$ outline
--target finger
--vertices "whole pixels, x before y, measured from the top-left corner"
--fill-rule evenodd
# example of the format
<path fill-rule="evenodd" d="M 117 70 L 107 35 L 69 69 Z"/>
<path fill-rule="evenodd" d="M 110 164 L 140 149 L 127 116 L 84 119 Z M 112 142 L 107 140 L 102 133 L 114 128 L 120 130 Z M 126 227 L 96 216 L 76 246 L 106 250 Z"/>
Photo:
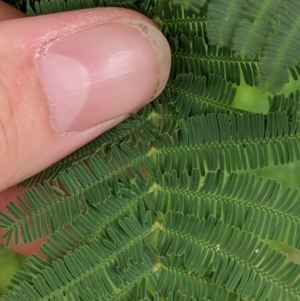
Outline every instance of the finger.
<path fill-rule="evenodd" d="M 25 14 L 14 8 L 6 3 L 2 1 L 0 1 L 0 21 L 3 21 L 11 19 L 21 18 L 26 16 Z"/>
<path fill-rule="evenodd" d="M 166 39 L 151 21 L 137 12 L 124 9 L 108 8 L 97 8 L 43 16 L 4 21 L 0 23 L 0 64 L 1 68 L 0 87 L 0 167 L 0 192 L 5 189 L 33 175 L 62 158 L 123 120 L 131 113 L 138 110 L 161 93 L 167 81 L 170 68 L 170 50 Z"/>
<path fill-rule="evenodd" d="M 0 193 L 0 212 L 4 212 L 9 215 L 10 214 L 6 207 L 11 201 L 17 201 L 17 196 L 21 196 L 24 197 L 24 193 L 25 189 L 14 186 Z M 35 253 L 41 256 L 43 256 L 39 250 L 39 246 L 44 242 L 44 239 L 41 239 L 30 244 L 26 246 L 22 241 L 20 245 L 16 245 L 13 241 L 10 246 L 10 249 L 25 256 L 29 256 Z M 0 21 L 4 21 L 6 20 L 19 18 L 26 17 L 26 15 L 18 10 L 14 8 L 2 1 L 0 1 Z M 0 228 L 0 244 L 4 244 L 6 239 L 2 238 L 6 231 Z"/>

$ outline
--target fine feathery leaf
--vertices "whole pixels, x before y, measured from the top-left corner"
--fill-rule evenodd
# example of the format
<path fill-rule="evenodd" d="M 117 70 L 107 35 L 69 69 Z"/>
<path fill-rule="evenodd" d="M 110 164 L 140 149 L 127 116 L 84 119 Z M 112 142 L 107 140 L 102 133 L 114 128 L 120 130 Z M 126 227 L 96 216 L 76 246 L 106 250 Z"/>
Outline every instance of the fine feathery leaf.
<path fill-rule="evenodd" d="M 207 32 L 209 40 L 211 45 L 216 45 L 228 47 L 231 45 L 231 41 L 233 37 L 234 31 L 242 16 L 242 10 L 245 0 L 214 0 L 209 3 L 208 8 L 208 14 L 209 20 L 207 28 Z"/>
<path fill-rule="evenodd" d="M 100 237 L 105 237 L 107 230 L 114 222 L 131 214 L 143 220 L 147 219 L 146 208 L 150 208 L 153 213 L 157 211 L 164 214 L 168 210 L 188 215 L 191 212 L 200 218 L 208 218 L 211 214 L 222 219 L 226 225 L 231 225 L 239 228 L 244 231 L 258 235 L 263 239 L 276 242 L 284 243 L 300 250 L 300 240 L 297 234 L 300 230 L 299 226 L 300 214 L 298 203 L 298 190 L 287 189 L 280 194 L 280 186 L 278 182 L 269 180 L 265 181 L 250 174 L 239 174 L 233 173 L 227 178 L 221 173 L 212 173 L 202 177 L 199 169 L 194 169 L 191 175 L 184 171 L 179 175 L 175 172 L 163 174 L 157 173 L 157 182 L 150 187 L 148 182 L 144 183 L 136 177 L 135 182 L 129 189 L 122 189 L 120 197 L 112 197 L 105 202 L 98 204 L 95 208 L 90 208 L 66 228 L 55 232 L 40 249 L 48 260 L 53 261 L 64 255 L 70 250 L 74 250 L 85 244 L 89 244 Z M 28 276 L 17 275 L 13 282 L 18 283 L 20 278 L 28 280 Z M 155 248 L 147 243 L 147 247 L 155 254 Z M 48 261 L 43 264 L 39 263 L 38 267 L 49 266 Z"/>
<path fill-rule="evenodd" d="M 300 46 L 300 8 L 298 0 L 285 1 L 285 6 L 284 13 L 281 13 L 278 17 L 278 22 L 273 22 L 272 33 L 270 36 L 264 49 L 264 54 L 259 65 L 259 85 L 262 89 L 276 94 L 282 86 L 288 82 L 289 76 L 288 69 L 297 65 L 300 60 L 300 55 L 298 50 Z"/>
<path fill-rule="evenodd" d="M 87 209 L 87 203 L 94 205 L 103 202 L 113 194 L 118 195 L 122 186 L 130 186 L 130 180 L 138 176 L 142 177 L 144 172 L 154 175 L 156 167 L 148 154 L 150 146 L 139 141 L 135 148 L 127 144 L 122 146 L 113 146 L 109 153 L 100 152 L 86 161 L 73 166 L 68 172 L 62 174 L 54 181 L 52 185 L 48 181 L 44 181 L 42 186 L 40 183 L 37 188 L 33 187 L 25 192 L 26 199 L 19 198 L 20 208 L 14 204 L 8 205 L 8 209 L 13 219 L 0 212 L 0 227 L 7 229 L 5 234 L 7 246 L 10 242 L 12 238 L 18 244 L 20 230 L 22 240 L 27 243 L 37 239 L 41 236 L 41 232 L 45 232 L 48 235 L 53 232 L 68 224 L 80 214 Z M 57 187 L 63 186 L 64 192 Z M 36 233 L 35 229 L 40 229 Z M 140 164 L 142 160 L 144 163 Z"/>
<path fill-rule="evenodd" d="M 200 36 L 204 38 L 205 32 L 204 27 L 207 21 L 207 10 L 206 6 L 201 9 L 199 13 L 196 13 L 190 10 L 185 10 L 183 6 L 172 6 L 170 1 L 162 1 L 161 5 L 162 9 L 161 15 L 159 17 L 162 24 L 162 32 L 165 34 L 167 38 L 174 37 L 180 32 L 188 33 L 193 31 Z M 201 1 L 197 2 L 200 3 Z"/>
<path fill-rule="evenodd" d="M 298 189 L 294 190 L 288 188 L 281 193 L 280 185 L 277 181 L 271 180 L 263 181 L 263 177 L 257 178 L 255 175 L 231 173 L 228 177 L 221 173 L 211 173 L 202 177 L 199 169 L 193 169 L 191 176 L 186 172 L 181 172 L 178 176 L 174 169 L 172 173 L 163 174 L 158 173 L 157 178 L 157 210 L 164 213 L 166 209 L 185 214 L 192 212 L 200 218 L 212 215 L 223 220 L 225 224 L 234 226 L 246 231 L 258 235 L 263 239 L 267 239 L 286 244 L 295 248 L 300 249 L 300 239 L 297 234 L 300 230 L 300 214 Z M 288 236 L 287 229 L 291 230 Z"/>
<path fill-rule="evenodd" d="M 270 102 L 269 112 L 275 112 L 277 111 L 286 112 L 287 118 L 292 119 L 295 111 L 296 113 L 297 111 L 297 120 L 299 121 L 300 100 L 300 92 L 296 91 L 295 93 L 290 93 L 290 94 L 287 98 L 284 94 L 273 96 L 275 97 L 269 97 L 269 104 Z"/>
<path fill-rule="evenodd" d="M 103 7 L 104 6 L 116 6 L 134 9 L 136 9 L 134 4 L 137 0 L 115 0 L 117 1 L 112 0 L 106 1 L 108 0 L 49 0 L 42 0 L 38 1 L 34 1 L 34 5 L 27 5 L 27 12 L 28 16 L 33 16 L 54 13 L 89 8 L 94 8 L 99 6 Z"/>
<path fill-rule="evenodd" d="M 130 141 L 135 145 L 140 138 L 142 138 L 153 140 L 153 132 L 159 128 L 150 121 L 150 114 L 152 114 L 153 109 L 152 105 L 148 105 L 137 114 L 132 114 L 130 120 L 127 120 L 108 131 L 82 147 L 65 158 L 36 175 L 24 181 L 19 184 L 20 187 L 36 186 L 37 183 L 40 183 L 44 180 L 50 181 L 57 178 L 61 174 L 69 170 L 72 166 L 84 161 L 95 154 L 108 151 L 115 143 L 125 143 Z M 160 119 L 164 120 L 164 117 L 162 117 L 159 110 L 157 110 L 157 115 L 161 116 Z M 167 106 L 164 106 L 162 110 L 167 110 Z M 176 115 L 172 118 L 176 119 Z"/>
<path fill-rule="evenodd" d="M 156 133 L 153 143 L 146 139 L 135 145 L 128 143 L 124 143 L 119 146 L 114 145 L 108 153 L 103 151 L 72 167 L 66 173 L 62 173 L 53 183 L 53 189 L 48 182 L 46 190 L 40 185 L 39 191 L 33 187 L 26 193 L 27 201 L 21 199 L 20 204 L 23 209 L 19 209 L 14 205 L 10 205 L 8 208 L 15 221 L 1 213 L 0 226 L 6 228 L 7 245 L 12 237 L 17 241 L 20 228 L 22 238 L 25 242 L 29 242 L 40 237 L 40 232 L 30 231 L 30 224 L 40 228 L 41 220 L 45 232 L 49 234 L 74 220 L 82 211 L 86 210 L 88 203 L 94 206 L 99 203 L 103 202 L 113 194 L 119 195 L 120 188 L 130 186 L 130 180 L 137 176 L 149 175 L 154 178 L 156 169 L 166 173 L 173 169 L 178 171 L 186 170 L 190 171 L 194 168 L 199 168 L 203 176 L 209 171 L 224 170 L 229 172 L 241 170 L 265 168 L 272 159 L 275 165 L 288 163 L 300 159 L 299 144 L 299 129 L 297 121 L 297 114 L 294 110 L 292 120 L 288 119 L 285 112 L 268 113 L 267 118 L 260 114 L 252 114 L 248 113 L 223 115 L 210 114 L 192 117 L 179 121 L 179 130 L 172 133 Z M 64 192 L 59 189 L 54 187 L 63 187 Z"/>
<path fill-rule="evenodd" d="M 294 66 L 292 67 L 289 67 L 289 71 L 293 79 L 296 81 L 299 79 L 300 75 L 300 65 L 299 63 Z"/>
<path fill-rule="evenodd" d="M 272 160 L 275 165 L 282 164 L 286 164 L 300 159 L 299 142 L 299 127 L 297 121 L 297 112 L 294 111 L 292 121 L 289 121 L 285 112 L 268 113 L 267 118 L 260 114 L 252 114 L 246 113 L 240 114 L 218 115 L 212 114 L 197 116 L 188 118 L 186 122 L 182 120 L 179 122 L 180 130 L 176 133 L 172 135 L 166 134 L 159 135 L 153 142 L 153 146 L 150 151 L 156 163 L 161 171 L 166 172 L 174 169 L 178 171 L 185 169 L 191 171 L 192 168 L 200 168 L 203 175 L 209 170 L 214 171 L 220 169 L 228 172 L 242 170 L 263 168 L 269 165 Z"/>
<path fill-rule="evenodd" d="M 20 283 L 19 287 L 9 293 L 0 300 L 4 301 L 13 300 L 18 297 L 22 300 L 63 300 L 65 296 L 67 300 L 78 300 L 79 297 L 85 300 L 95 300 L 95 296 L 99 299 L 109 296 L 114 298 L 124 295 L 129 300 L 136 300 L 137 296 L 133 297 L 136 291 L 145 281 L 148 278 L 155 273 L 151 260 L 143 251 L 141 244 L 153 230 L 151 221 L 151 217 L 148 213 L 145 221 L 136 220 L 132 215 L 123 220 L 119 220 L 119 224 L 111 227 L 108 230 L 107 238 L 92 241 L 89 246 L 85 245 L 73 253 L 68 253 L 63 260 L 60 259 L 52 263 L 51 267 L 42 268 L 40 272 L 31 278 L 31 282 L 23 281 Z"/>
<path fill-rule="evenodd" d="M 255 78 L 257 70 L 258 57 L 250 58 L 240 58 L 232 51 L 224 47 L 214 46 L 208 46 L 206 43 L 204 38 L 197 35 L 191 32 L 188 35 L 182 34 L 175 38 L 171 37 L 169 40 L 172 52 L 172 60 L 171 79 L 182 73 L 190 73 L 199 75 L 205 75 L 207 76 L 211 74 L 219 75 L 227 79 L 227 81 L 240 85 L 242 78 L 248 85 L 252 86 L 255 85 Z"/>
<path fill-rule="evenodd" d="M 234 227 L 225 226 L 221 221 L 211 215 L 206 219 L 195 216 L 168 212 L 165 224 L 158 241 L 158 248 L 161 253 L 160 259 L 166 274 L 161 276 L 161 281 L 165 287 L 171 286 L 178 287 L 185 277 L 197 277 L 201 284 L 201 278 L 209 277 L 212 284 L 218 287 L 226 287 L 227 291 L 239 295 L 246 300 L 270 300 L 274 301 L 291 300 L 300 300 L 299 273 L 296 278 L 298 284 L 294 286 L 295 278 L 291 279 L 286 273 L 290 270 L 300 272 L 300 265 L 287 261 L 287 256 L 259 240 L 258 237 Z M 189 287 L 182 286 L 182 292 L 190 291 Z M 175 271 L 179 271 L 176 276 L 170 277 Z M 227 300 L 214 298 L 213 300 Z M 171 284 L 170 280 L 176 282 Z"/>
<path fill-rule="evenodd" d="M 8 206 L 8 214 L 0 213 L 0 226 L 5 232 L 6 246 L 22 241 L 28 243 L 41 238 L 47 239 L 40 249 L 43 259 L 34 254 L 24 265 L 24 270 L 16 273 L 8 292 L 0 301 L 96 301 L 300 301 L 300 265 L 292 260 L 284 248 L 300 251 L 300 213 L 298 189 L 282 188 L 278 181 L 255 176 L 255 172 L 272 164 L 283 165 L 300 160 L 299 91 L 277 95 L 290 73 L 296 81 L 300 77 L 299 50 L 299 4 L 297 0 L 198 0 L 16 0 L 15 5 L 27 10 L 30 16 L 101 6 L 118 6 L 136 10 L 153 20 L 168 40 L 171 48 L 172 62 L 170 78 L 163 93 L 139 112 L 132 114 L 129 119 L 41 173 L 22 183 L 27 189 L 24 196 Z M 270 106 L 267 115 L 240 111 L 231 106 L 238 101 L 236 91 L 243 88 L 245 82 L 249 86 L 258 85 L 275 95 L 269 97 Z"/>
<path fill-rule="evenodd" d="M 146 206 L 154 211 L 156 205 L 156 201 L 153 194 L 153 189 L 150 189 L 149 182 L 144 183 L 137 177 L 129 189 L 121 189 L 120 195 L 117 197 L 113 196 L 106 201 L 97 205 L 97 206 L 88 208 L 87 212 L 82 214 L 71 224 L 67 228 L 56 231 L 53 235 L 49 237 L 46 244 L 41 247 L 41 251 L 49 260 L 53 260 L 65 254 L 69 250 L 71 250 L 91 241 L 99 236 L 104 234 L 111 223 L 120 218 L 124 218 L 126 215 L 133 214 L 141 217 L 144 221 L 146 217 Z"/>
<path fill-rule="evenodd" d="M 173 8 L 167 1 L 163 1 L 163 8 L 162 21 L 163 23 L 162 30 L 169 39 L 172 52 L 172 63 L 171 78 L 175 78 L 180 73 L 192 73 L 198 76 L 212 74 L 224 76 L 229 81 L 240 85 L 242 74 L 246 83 L 252 87 L 255 83 L 255 78 L 257 71 L 257 65 L 258 59 L 255 55 L 251 58 L 239 58 L 232 50 L 216 45 L 208 45 L 206 35 L 207 12 L 206 8 L 202 9 L 198 15 L 189 11 L 185 11 L 182 6 Z"/>
<path fill-rule="evenodd" d="M 281 4 L 283 0 L 267 0 L 263 1 L 259 0 L 255 0 L 248 3 L 248 4 L 244 9 L 242 15 L 244 18 L 238 25 L 235 31 L 232 48 L 238 52 L 240 56 L 244 57 L 248 57 L 259 56 L 259 55 L 264 44 L 267 36 L 271 30 L 271 24 L 274 20 L 275 15 L 281 8 Z"/>
<path fill-rule="evenodd" d="M 300 266 L 287 260 L 287 256 L 266 244 L 259 237 L 233 226 L 228 226 L 210 214 L 207 218 L 201 218 L 193 214 L 185 214 L 169 211 L 153 223 L 149 211 L 145 221 L 139 220 L 132 216 L 119 220 L 117 224 L 108 229 L 106 238 L 98 238 L 70 253 L 48 265 L 41 267 L 42 262 L 38 260 L 31 260 L 29 269 L 39 272 L 29 281 L 22 281 L 17 288 L 13 290 L 1 300 L 5 301 L 16 300 L 33 300 L 50 299 L 61 300 L 65 296 L 70 300 L 77 297 L 87 300 L 94 300 L 94 295 L 99 299 L 112 300 L 118 298 L 125 300 L 137 300 L 147 297 L 150 289 L 160 296 L 165 296 L 171 293 L 175 293 L 180 286 L 181 293 L 187 296 L 204 300 L 239 300 L 239 295 L 250 300 L 254 298 L 260 301 L 300 300 L 299 279 Z M 151 245 L 150 237 L 155 231 L 158 235 L 157 248 L 160 257 L 151 257 L 151 250 L 144 250 L 142 245 Z"/>
<path fill-rule="evenodd" d="M 206 4 L 207 0 L 172 0 L 172 3 L 176 5 L 183 5 L 184 8 L 188 10 L 189 9 L 190 9 L 198 13 L 200 9 L 200 7 L 202 7 Z"/>
<path fill-rule="evenodd" d="M 208 78 L 204 76 L 194 78 L 192 74 L 180 74 L 175 80 L 168 83 L 164 92 L 166 98 L 171 99 L 171 103 L 175 106 L 179 119 L 207 113 L 228 113 L 235 110 L 230 105 L 232 104 L 236 91 L 232 86 L 232 84 L 227 82 L 226 80 L 219 76 L 210 75 Z"/>

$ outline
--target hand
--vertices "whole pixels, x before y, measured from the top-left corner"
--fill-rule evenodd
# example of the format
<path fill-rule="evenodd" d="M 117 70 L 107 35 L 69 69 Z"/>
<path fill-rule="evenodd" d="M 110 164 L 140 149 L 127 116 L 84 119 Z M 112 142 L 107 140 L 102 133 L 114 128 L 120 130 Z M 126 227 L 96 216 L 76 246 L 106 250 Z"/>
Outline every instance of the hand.
<path fill-rule="evenodd" d="M 171 57 L 168 43 L 162 34 L 150 20 L 138 13 L 130 10 L 115 8 L 99 8 L 74 11 L 28 18 L 18 11 L 0 1 L 0 69 L 0 185 L 0 210 L 4 211 L 7 204 L 16 199 L 16 194 L 22 194 L 23 190 L 12 186 L 46 168 L 127 118 L 129 113 L 137 111 L 160 94 L 166 84 L 169 74 Z M 22 243 L 10 247 L 20 253 L 28 255 L 37 250 L 40 241 L 25 247 Z"/>

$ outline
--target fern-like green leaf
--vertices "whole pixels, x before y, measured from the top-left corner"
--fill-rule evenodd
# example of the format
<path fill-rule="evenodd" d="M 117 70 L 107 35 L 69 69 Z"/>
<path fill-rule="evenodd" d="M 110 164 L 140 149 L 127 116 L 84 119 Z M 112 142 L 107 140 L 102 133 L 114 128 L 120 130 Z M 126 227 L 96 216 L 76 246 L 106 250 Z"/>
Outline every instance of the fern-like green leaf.
<path fill-rule="evenodd" d="M 137 114 L 132 114 L 131 119 L 124 122 L 118 125 L 114 128 L 106 132 L 70 155 L 36 175 L 20 183 L 20 187 L 34 186 L 44 180 L 48 180 L 49 181 L 55 179 L 60 174 L 65 172 L 75 165 L 98 153 L 105 152 L 113 146 L 114 144 L 123 142 L 125 143 L 130 141 L 135 144 L 140 137 L 143 137 L 147 139 L 153 139 L 153 131 L 158 130 L 149 119 L 149 115 L 153 109 L 150 104 Z M 163 110 L 168 110 L 165 106 Z"/>
<path fill-rule="evenodd" d="M 257 57 L 260 55 L 261 49 L 268 33 L 268 24 L 263 23 L 261 24 L 257 20 L 251 21 L 247 20 L 243 20 L 239 25 L 235 33 L 233 40 L 233 44 L 232 48 L 237 51 L 240 56 L 245 58 L 254 56 Z"/>
<path fill-rule="evenodd" d="M 81 9 L 90 8 L 94 8 L 100 6 L 117 6 L 129 8 L 136 9 L 134 4 L 137 0 L 118 0 L 114 1 L 108 0 L 41 0 L 36 2 L 35 0 L 34 5 L 27 5 L 27 13 L 29 16 L 33 16 L 47 14 L 60 12 Z"/>
<path fill-rule="evenodd" d="M 299 79 L 300 73 L 300 65 L 298 64 L 292 67 L 289 67 L 289 72 L 290 72 L 292 77 L 295 81 Z"/>
<path fill-rule="evenodd" d="M 216 77 L 212 75 L 207 79 L 206 76 L 194 78 L 192 74 L 181 74 L 173 81 L 169 82 L 165 90 L 166 98 L 171 99 L 171 102 L 175 107 L 178 114 L 178 118 L 185 118 L 192 116 L 208 113 L 227 113 L 235 110 L 229 106 L 232 104 L 235 94 L 235 90 L 230 83 L 229 83 L 224 79 L 218 76 Z"/>
<path fill-rule="evenodd" d="M 259 65 L 259 84 L 263 90 L 271 91 L 274 95 L 285 84 L 288 82 L 288 75 L 289 77 L 288 69 L 297 65 L 300 59 L 300 55 L 298 51 L 300 44 L 299 45 L 300 37 L 300 8 L 297 0 L 292 0 L 285 3 L 285 11 L 278 16 L 278 21 L 273 23 L 272 29 L 273 33 L 269 38 L 266 46 L 264 50 L 264 54 Z"/>
<path fill-rule="evenodd" d="M 207 21 L 207 10 L 206 6 L 201 9 L 199 13 L 196 13 L 192 11 L 188 11 L 184 9 L 184 6 L 172 6 L 170 1 L 162 1 L 161 3 L 162 9 L 161 16 L 160 16 L 162 24 L 162 32 L 165 33 L 166 37 L 176 36 L 178 34 L 183 32 L 185 33 L 194 32 L 204 38 L 205 33 L 204 28 L 205 24 Z"/>
<path fill-rule="evenodd" d="M 220 288 L 226 287 L 228 291 L 239 295 L 247 300 L 270 300 L 274 301 L 289 300 L 300 300 L 300 289 L 297 287 L 293 288 L 294 279 L 292 280 L 284 275 L 289 269 L 300 271 L 300 266 L 294 263 L 287 262 L 287 256 L 274 249 L 270 249 L 269 245 L 259 240 L 257 236 L 249 235 L 237 228 L 225 226 L 221 221 L 210 215 L 207 219 L 201 219 L 194 215 L 183 215 L 179 213 L 168 213 L 166 219 L 166 224 L 159 238 L 158 247 L 161 253 L 161 259 L 163 266 L 172 271 L 174 265 L 180 272 L 181 278 L 175 286 L 179 285 L 180 281 L 184 274 L 189 275 L 194 275 L 198 278 L 205 278 L 209 276 L 212 284 Z M 185 292 L 184 286 L 182 291 Z"/>
<path fill-rule="evenodd" d="M 142 219 L 145 219 L 146 213 L 146 206 L 154 211 L 155 205 L 155 199 L 151 192 L 148 182 L 142 183 L 140 179 L 136 177 L 135 182 L 137 183 L 130 186 L 130 190 L 126 189 L 122 189 L 120 195 L 117 197 L 113 196 L 105 202 L 101 203 L 82 214 L 71 224 L 67 228 L 58 230 L 47 240 L 47 244 L 43 245 L 41 248 L 42 253 L 50 260 L 54 260 L 63 255 L 69 250 L 76 248 L 83 244 L 87 243 L 100 235 L 104 234 L 110 224 L 115 220 L 124 217 L 129 214 L 141 215 Z"/>
<path fill-rule="evenodd" d="M 17 222 L 1 213 L 1 226 L 7 229 L 6 235 L 8 245 L 13 235 L 15 240 L 18 241 L 18 233 L 20 228 L 22 238 L 26 243 L 41 236 L 40 232 L 32 233 L 29 226 L 32 222 L 37 227 L 44 220 L 43 228 L 48 234 L 62 227 L 64 223 L 68 224 L 86 209 L 87 203 L 94 205 L 103 202 L 114 193 L 118 194 L 122 186 L 128 187 L 130 180 L 137 175 L 142 177 L 145 171 L 148 175 L 155 176 L 155 170 L 159 169 L 163 172 L 173 169 L 178 171 L 200 168 L 203 175 L 209 170 L 213 171 L 221 169 L 229 172 L 239 170 L 263 168 L 267 166 L 271 158 L 276 165 L 288 163 L 300 159 L 298 139 L 298 128 L 296 111 L 291 122 L 284 112 L 268 113 L 266 121 L 263 115 L 243 114 L 218 115 L 212 114 L 190 117 L 186 121 L 180 120 L 179 125 L 179 131 L 171 135 L 157 133 L 154 138 L 153 144 L 148 140 L 139 143 L 132 148 L 129 143 L 123 144 L 119 147 L 113 146 L 109 152 L 99 152 L 95 155 L 69 169 L 67 173 L 62 173 L 53 183 L 55 187 L 63 187 L 64 191 L 51 188 L 49 182 L 47 191 L 40 186 L 40 192 L 33 188 L 27 192 L 27 201 L 20 200 L 22 210 L 13 205 L 8 209 Z"/>
<path fill-rule="evenodd" d="M 4 213 L 0 213 L 0 226 L 7 229 L 5 236 L 9 245 L 12 236 L 17 243 L 18 241 L 18 234 L 20 229 L 22 240 L 27 243 L 32 241 L 40 237 L 40 233 L 32 232 L 31 224 L 35 230 L 37 226 L 48 235 L 54 231 L 60 228 L 65 224 L 68 224 L 87 208 L 87 202 L 94 205 L 104 201 L 112 195 L 112 191 L 118 195 L 121 185 L 118 180 L 122 180 L 123 185 L 130 185 L 130 179 L 138 175 L 142 176 L 145 170 L 150 174 L 155 175 L 155 167 L 148 154 L 150 146 L 139 142 L 136 146 L 132 148 L 125 144 L 121 147 L 113 146 L 109 153 L 100 152 L 96 155 L 91 157 L 86 161 L 74 166 L 66 173 L 62 173 L 54 182 L 53 188 L 47 180 L 44 184 L 46 188 L 38 184 L 38 188 L 32 187 L 25 194 L 27 200 L 19 199 L 21 209 L 12 204 L 8 208 L 13 218 L 7 217 Z M 64 191 L 58 188 L 61 184 L 64 188 Z M 139 164 L 144 161 L 143 167 Z"/>
<path fill-rule="evenodd" d="M 270 102 L 269 112 L 274 112 L 279 111 L 286 112 L 286 113 L 289 119 L 293 118 L 294 112 L 297 112 L 297 120 L 299 121 L 300 98 L 300 92 L 296 91 L 295 93 L 289 93 L 291 94 L 287 97 L 286 98 L 284 94 L 273 96 L 275 97 L 269 97 L 269 104 Z"/>
<path fill-rule="evenodd" d="M 297 1 L 243 0 L 87 0 L 16 0 L 16 6 L 27 3 L 30 16 L 100 6 L 118 6 L 134 9 L 152 19 L 159 27 L 170 43 L 172 54 L 172 70 L 166 88 L 158 98 L 126 121 L 44 171 L 23 183 L 27 188 L 25 197 L 8 206 L 8 214 L 0 213 L 0 227 L 5 229 L 6 244 L 22 241 L 28 243 L 41 238 L 47 239 L 40 249 L 43 259 L 34 254 L 24 265 L 24 270 L 16 273 L 7 294 L 0 301 L 70 301 L 92 300 L 137 301 L 300 301 L 300 265 L 291 260 L 287 252 L 275 248 L 289 248 L 296 252 L 300 251 L 300 214 L 298 189 L 282 188 L 278 181 L 255 176 L 255 172 L 272 164 L 283 165 L 300 160 L 299 92 L 292 87 L 293 93 L 269 96 L 270 107 L 266 114 L 257 114 L 234 109 L 231 105 L 239 101 L 236 90 L 243 89 L 244 82 L 252 86 L 258 82 L 266 91 L 277 92 L 289 73 L 297 81 L 300 72 L 298 44 L 299 6 Z"/>
<path fill-rule="evenodd" d="M 247 58 L 243 59 L 238 57 L 235 53 L 225 48 L 221 48 L 217 46 L 207 46 L 204 38 L 194 35 L 192 31 L 188 36 L 182 34 L 177 38 L 170 38 L 170 43 L 172 51 L 172 65 L 171 76 L 173 77 L 179 73 L 191 73 L 199 75 L 206 74 L 214 74 L 219 75 L 225 78 L 229 81 L 240 85 L 242 76 L 242 74 L 246 83 L 251 86 L 255 85 L 255 78 L 257 70 L 257 66 L 258 58 L 253 58 L 251 59 Z"/>
<path fill-rule="evenodd" d="M 172 3 L 176 5 L 182 5 L 186 8 L 184 9 L 190 9 L 196 12 L 199 12 L 200 7 L 202 7 L 206 4 L 207 0 L 172 0 Z"/>
<path fill-rule="evenodd" d="M 209 215 L 213 215 L 223 220 L 225 224 L 234 226 L 257 235 L 261 236 L 261 238 L 276 241 L 300 249 L 300 240 L 296 233 L 300 232 L 300 211 L 298 207 L 299 197 L 298 190 L 287 189 L 280 194 L 280 184 L 276 181 L 268 180 L 264 182 L 262 178 L 257 178 L 253 175 L 232 173 L 227 177 L 222 174 L 217 173 L 207 174 L 203 179 L 199 169 L 194 169 L 190 177 L 185 171 L 178 176 L 174 169 L 173 172 L 168 174 L 158 176 L 158 185 L 157 210 L 165 213 L 165 210 L 170 210 L 184 214 L 192 212 L 198 216 L 207 218 Z M 285 229 L 293 229 L 288 237 Z"/>
<path fill-rule="evenodd" d="M 298 136 L 299 128 L 297 122 L 297 116 L 295 111 L 293 120 L 290 122 L 284 113 L 277 112 L 275 113 L 269 113 L 266 121 L 262 114 L 257 115 L 247 114 L 247 113 L 235 115 L 208 114 L 207 116 L 199 116 L 188 118 L 186 123 L 182 121 L 179 123 L 180 131 L 173 135 L 159 135 L 157 139 L 153 142 L 153 147 L 150 151 L 153 155 L 160 169 L 164 172 L 173 169 L 179 171 L 185 169 L 200 168 L 203 175 L 208 170 L 216 170 L 221 169 L 229 172 L 239 170 L 265 168 L 269 163 L 271 158 L 276 165 L 291 162 L 300 159 Z"/>
<path fill-rule="evenodd" d="M 266 0 L 264 1 L 256 0 L 248 3 L 244 10 L 242 14 L 245 19 L 240 22 L 237 27 L 234 35 L 232 48 L 238 52 L 242 57 L 248 57 L 259 56 L 260 53 L 267 36 L 271 29 L 271 25 L 277 12 L 281 9 L 282 0 Z"/>
<path fill-rule="evenodd" d="M 85 245 L 73 253 L 68 253 L 62 262 L 61 258 L 54 262 L 51 267 L 42 268 L 38 274 L 33 277 L 30 282 L 24 281 L 20 283 L 19 288 L 4 296 L 2 300 L 6 301 L 14 299 L 18 297 L 22 300 L 61 300 L 65 298 L 71 300 L 81 298 L 85 300 L 94 300 L 94 295 L 98 298 L 113 298 L 134 296 L 135 288 L 143 284 L 146 278 L 155 273 L 150 259 L 143 252 L 141 244 L 153 230 L 150 215 L 147 213 L 147 219 L 143 222 L 137 220 L 132 216 L 119 221 L 119 225 L 115 225 L 107 229 L 107 238 L 92 241 L 89 246 Z"/>
<path fill-rule="evenodd" d="M 214 0 L 209 3 L 208 8 L 208 14 L 209 20 L 207 28 L 208 37 L 209 37 L 210 44 L 228 47 L 231 45 L 231 40 L 232 40 L 235 28 L 239 22 L 242 15 L 242 11 L 245 0 Z"/>

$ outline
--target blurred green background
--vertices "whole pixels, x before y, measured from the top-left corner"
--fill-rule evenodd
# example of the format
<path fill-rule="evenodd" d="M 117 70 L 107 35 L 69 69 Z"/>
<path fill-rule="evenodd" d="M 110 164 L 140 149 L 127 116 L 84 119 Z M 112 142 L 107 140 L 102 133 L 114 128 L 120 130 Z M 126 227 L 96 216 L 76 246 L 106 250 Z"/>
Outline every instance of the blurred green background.
<path fill-rule="evenodd" d="M 266 113 L 268 110 L 268 95 L 262 93 L 257 87 L 250 87 L 243 84 L 237 88 L 238 89 L 233 106 L 242 109 L 254 112 L 259 112 Z M 267 178 L 271 178 L 276 179 L 282 183 L 282 187 L 283 189 L 289 186 L 296 188 L 300 188 L 300 161 L 286 166 L 271 166 L 262 170 L 254 171 L 258 175 L 262 175 Z M 10 283 L 10 280 L 17 269 L 22 269 L 22 263 L 27 259 L 24 257 L 14 253 L 0 245 L 0 297 L 7 291 L 7 287 Z M 281 250 L 289 254 L 290 259 L 292 259 L 300 263 L 300 251 L 296 251 L 281 245 L 275 245 Z M 296 82 L 292 80 L 284 87 L 282 91 L 287 97 L 291 91 L 300 90 L 300 82 Z"/>

